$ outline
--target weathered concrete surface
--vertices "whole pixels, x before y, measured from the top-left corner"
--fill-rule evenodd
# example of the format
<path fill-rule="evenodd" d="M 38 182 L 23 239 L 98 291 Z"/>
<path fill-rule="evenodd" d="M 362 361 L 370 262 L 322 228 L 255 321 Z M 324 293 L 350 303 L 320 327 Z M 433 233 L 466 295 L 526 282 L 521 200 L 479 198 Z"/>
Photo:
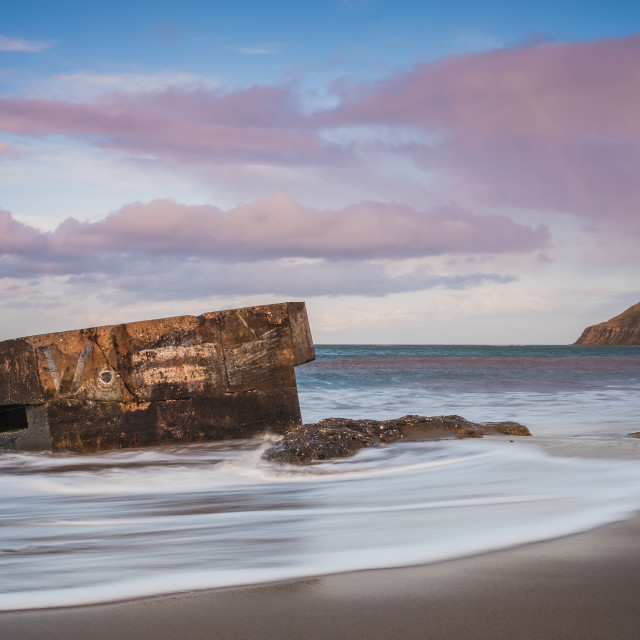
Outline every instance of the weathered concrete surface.
<path fill-rule="evenodd" d="M 266 430 L 282 433 L 301 424 L 294 367 L 316 358 L 305 307 L 301 301 L 162 319 L 33 336 L 0 342 L 0 448 L 87 452 L 155 444 L 249 437 Z"/>
<path fill-rule="evenodd" d="M 356 420 L 341 418 L 328 418 L 312 424 L 306 424 L 284 435 L 282 439 L 264 452 L 263 457 L 269 460 L 292 464 L 304 464 L 312 461 L 351 456 L 361 449 L 380 442 L 385 443 L 412 436 L 425 436 L 433 438 L 481 438 L 488 433 L 497 433 L 521 436 L 531 436 L 529 430 L 524 426 L 515 422 L 494 422 L 482 424 L 472 423 L 458 415 L 428 417 L 408 415 L 401 418 L 381 421 L 368 419 Z"/>
<path fill-rule="evenodd" d="M 640 345 L 640 302 L 626 310 L 621 314 L 605 322 L 585 328 L 580 338 L 573 344 L 578 345 L 602 345 L 621 346 Z"/>

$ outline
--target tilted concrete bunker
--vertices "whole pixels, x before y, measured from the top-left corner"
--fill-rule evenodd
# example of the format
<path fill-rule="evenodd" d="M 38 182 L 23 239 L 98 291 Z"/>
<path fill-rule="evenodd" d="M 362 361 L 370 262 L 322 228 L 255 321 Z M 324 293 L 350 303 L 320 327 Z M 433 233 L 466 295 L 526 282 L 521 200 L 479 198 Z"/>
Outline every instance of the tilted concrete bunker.
<path fill-rule="evenodd" d="M 294 367 L 316 358 L 304 302 L 290 302 L 178 317 L 39 335 L 0 342 L 0 448 L 9 449 L 87 452 L 155 444 L 202 441 L 249 437 L 268 430 L 280 434 L 301 424 Z"/>

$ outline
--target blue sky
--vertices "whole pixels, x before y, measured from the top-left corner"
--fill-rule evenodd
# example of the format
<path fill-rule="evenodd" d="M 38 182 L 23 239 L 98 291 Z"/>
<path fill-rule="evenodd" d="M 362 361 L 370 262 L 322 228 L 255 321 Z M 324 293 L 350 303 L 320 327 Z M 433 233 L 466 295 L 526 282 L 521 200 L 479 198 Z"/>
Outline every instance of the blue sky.
<path fill-rule="evenodd" d="M 568 342 L 576 338 L 583 326 L 613 316 L 640 298 L 637 249 L 639 239 L 640 95 L 640 4 L 628 2 L 440 3 L 343 0 L 335 2 L 110 2 L 23 2 L 4 7 L 0 31 L 0 211 L 0 292 L 5 320 L 0 337 L 296 298 L 307 299 L 317 342 L 528 343 Z"/>
<path fill-rule="evenodd" d="M 73 2 L 33 2 L 28 0 L 3 7 L 2 33 L 9 37 L 53 43 L 46 56 L 25 56 L 20 53 L 3 52 L 3 66 L 14 66 L 27 76 L 67 72 L 81 68 L 104 72 L 173 69 L 196 74 L 214 74 L 230 85 L 280 80 L 292 72 L 291 67 L 324 66 L 314 71 L 322 76 L 339 75 L 346 69 L 353 73 L 376 74 L 445 55 L 514 45 L 538 38 L 568 41 L 618 37 L 635 33 L 640 26 L 640 4 L 633 2 L 610 3 L 567 1 L 524 3 L 502 2 L 397 2 L 348 0 L 332 2 L 121 2 L 99 3 Z"/>

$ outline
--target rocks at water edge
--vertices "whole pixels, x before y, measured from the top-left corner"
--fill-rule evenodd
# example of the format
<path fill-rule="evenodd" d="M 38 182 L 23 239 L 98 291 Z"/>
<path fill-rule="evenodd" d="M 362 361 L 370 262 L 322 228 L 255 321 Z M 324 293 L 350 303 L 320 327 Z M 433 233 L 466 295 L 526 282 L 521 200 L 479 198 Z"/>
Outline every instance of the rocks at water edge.
<path fill-rule="evenodd" d="M 474 423 L 456 415 L 428 417 L 412 415 L 408 415 L 401 418 L 381 421 L 368 419 L 357 420 L 342 418 L 328 418 L 312 424 L 305 424 L 289 432 L 278 442 L 265 451 L 263 457 L 268 460 L 292 464 L 304 464 L 314 461 L 351 456 L 361 449 L 379 443 L 386 443 L 410 436 L 426 436 L 432 438 L 479 438 L 488 433 L 499 433 L 518 436 L 531 436 L 529 430 L 524 426 L 515 422 L 494 422 L 482 424 Z"/>
<path fill-rule="evenodd" d="M 531 434 L 528 428 L 516 422 L 510 421 L 506 421 L 502 422 L 487 422 L 482 425 L 486 430 L 488 432 L 492 432 L 514 436 L 530 436 Z"/>
<path fill-rule="evenodd" d="M 580 337 L 574 344 L 577 345 L 591 345 L 595 346 L 600 345 L 621 346 L 640 345 L 640 301 L 619 315 L 607 321 L 586 328 Z"/>

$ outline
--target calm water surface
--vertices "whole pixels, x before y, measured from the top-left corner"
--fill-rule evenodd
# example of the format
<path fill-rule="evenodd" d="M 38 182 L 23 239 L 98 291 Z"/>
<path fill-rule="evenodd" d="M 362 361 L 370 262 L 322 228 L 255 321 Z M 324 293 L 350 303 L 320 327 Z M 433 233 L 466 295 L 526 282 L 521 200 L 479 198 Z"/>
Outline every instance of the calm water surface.
<path fill-rule="evenodd" d="M 353 458 L 299 468 L 269 464 L 259 457 L 272 438 L 80 456 L 6 453 L 0 456 L 0 610 L 71 605 L 214 587 L 254 583 L 351 570 L 430 562 L 549 538 L 589 529 L 630 515 L 640 508 L 640 442 L 624 436 L 640 429 L 640 348 L 562 347 L 401 346 L 318 346 L 318 361 L 296 368 L 303 418 L 307 422 L 330 416 L 387 418 L 412 413 L 431 415 L 456 413 L 475 421 L 514 419 L 525 424 L 544 441 L 573 442 L 577 451 L 584 443 L 626 453 L 615 460 L 552 456 L 537 447 L 511 443 L 506 436 L 481 440 L 401 442 L 362 451 Z"/>
<path fill-rule="evenodd" d="M 457 413 L 473 421 L 516 420 L 531 426 L 538 435 L 598 433 L 602 434 L 627 433 L 630 424 L 640 426 L 640 347 L 501 346 L 357 346 L 331 345 L 318 347 L 318 361 L 296 369 L 304 421 L 312 421 L 333 414 L 348 417 L 395 417 L 408 413 L 431 415 Z"/>

